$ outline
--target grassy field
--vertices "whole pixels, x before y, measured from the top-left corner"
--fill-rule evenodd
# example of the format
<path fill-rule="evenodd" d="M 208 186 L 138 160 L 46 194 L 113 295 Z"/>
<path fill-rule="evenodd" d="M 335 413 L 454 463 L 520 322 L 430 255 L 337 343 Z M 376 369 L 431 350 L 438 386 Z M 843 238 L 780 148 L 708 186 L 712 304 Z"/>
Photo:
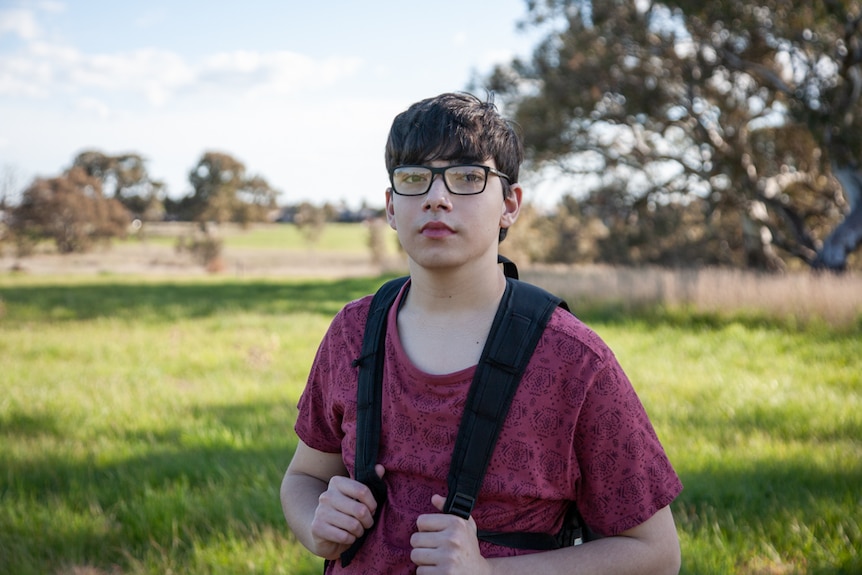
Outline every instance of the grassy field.
<path fill-rule="evenodd" d="M 374 290 L 382 278 L 322 280 L 196 278 L 172 281 L 108 276 L 65 278 L 0 275 L 0 572 L 17 575 L 246 574 L 319 574 L 321 563 L 297 545 L 283 523 L 277 495 L 280 479 L 295 447 L 294 409 L 317 344 L 332 315 L 344 302 Z M 578 311 L 612 346 L 634 382 L 686 487 L 673 507 L 683 547 L 684 574 L 862 573 L 862 347 L 862 321 L 832 329 L 822 322 L 798 323 L 739 314 L 684 312 L 669 308 L 624 313 L 613 307 Z"/>
<path fill-rule="evenodd" d="M 365 252 L 369 250 L 366 224 L 342 223 L 326 223 L 319 237 L 313 241 L 304 236 L 298 226 L 289 224 L 255 224 L 246 229 L 233 224 L 225 224 L 210 228 L 217 237 L 222 238 L 226 249 L 239 248 L 250 248 L 266 250 L 306 250 L 312 247 L 318 251 Z M 178 237 L 190 235 L 196 229 L 194 225 L 180 222 L 148 223 L 142 236 L 132 235 L 124 241 L 134 242 L 143 237 L 150 241 L 167 245 L 174 245 Z M 385 225 L 384 232 L 388 238 L 387 242 L 393 250 L 397 243 L 395 232 Z"/>

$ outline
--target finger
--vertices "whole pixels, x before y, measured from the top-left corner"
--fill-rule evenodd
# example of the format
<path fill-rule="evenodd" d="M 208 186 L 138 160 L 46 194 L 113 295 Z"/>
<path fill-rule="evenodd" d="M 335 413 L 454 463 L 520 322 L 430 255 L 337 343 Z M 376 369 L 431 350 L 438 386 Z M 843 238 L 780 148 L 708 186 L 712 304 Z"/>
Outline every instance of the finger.
<path fill-rule="evenodd" d="M 322 501 L 315 513 L 312 524 L 312 530 L 322 538 L 340 543 L 351 543 L 365 532 L 366 527 L 361 519 L 331 506 L 326 501 Z"/>
<path fill-rule="evenodd" d="M 437 541 L 433 533 L 423 532 L 414 532 L 410 538 L 410 544 L 413 549 L 436 548 L 437 544 Z"/>
<path fill-rule="evenodd" d="M 322 544 L 340 546 L 349 546 L 365 531 L 357 519 L 338 513 L 333 510 L 320 506 L 315 513 L 311 525 L 311 534 Z"/>
<path fill-rule="evenodd" d="M 446 500 L 446 498 L 437 494 L 433 494 L 431 500 L 432 505 L 439 511 L 443 512 Z"/>
<path fill-rule="evenodd" d="M 332 486 L 319 496 L 318 509 L 324 519 L 350 531 L 358 536 L 365 529 L 370 528 L 373 524 L 374 511 L 376 504 L 372 499 L 373 509 L 364 502 L 351 496 L 351 489 L 346 492 L 339 490 L 339 486 Z M 339 516 L 343 516 L 356 522 L 347 522 Z"/>
<path fill-rule="evenodd" d="M 384 466 L 380 464 L 376 464 L 375 467 L 375 472 L 377 473 L 378 477 L 382 479 L 385 473 L 385 470 Z"/>
<path fill-rule="evenodd" d="M 370 512 L 372 516 L 377 508 L 377 503 L 370 489 L 365 485 L 348 477 L 336 476 L 330 480 L 329 488 L 327 491 L 334 491 L 349 499 L 364 505 Z"/>
<path fill-rule="evenodd" d="M 422 514 L 416 519 L 417 530 L 421 532 L 438 532 L 457 527 L 458 522 L 463 522 L 463 519 L 451 514 L 438 513 Z"/>
<path fill-rule="evenodd" d="M 422 566 L 436 566 L 435 551 L 431 549 L 419 548 L 415 548 L 411 551 L 410 556 L 411 562 L 415 564 L 419 569 L 416 574 L 422 573 Z"/>

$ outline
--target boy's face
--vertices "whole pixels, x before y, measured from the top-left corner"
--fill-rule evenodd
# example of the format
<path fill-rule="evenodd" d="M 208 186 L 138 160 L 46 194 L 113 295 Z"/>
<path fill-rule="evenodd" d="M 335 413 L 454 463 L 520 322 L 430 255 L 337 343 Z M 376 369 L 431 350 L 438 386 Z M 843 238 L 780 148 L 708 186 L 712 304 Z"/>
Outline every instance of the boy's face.
<path fill-rule="evenodd" d="M 388 189 L 386 193 L 387 221 L 398 234 L 399 240 L 410 258 L 418 265 L 430 269 L 438 269 L 458 267 L 485 257 L 493 257 L 495 263 L 500 227 L 510 227 L 517 218 L 521 200 L 521 189 L 519 183 L 510 184 L 511 192 L 507 198 L 503 198 L 503 184 L 501 178 L 493 175 L 488 178 L 485 190 L 481 193 L 473 195 L 458 195 L 450 193 L 443 182 L 442 175 L 436 175 L 427 193 L 417 196 L 401 196 Z M 462 162 L 436 160 L 425 164 L 432 167 L 444 167 Z M 496 168 L 494 161 L 490 159 L 481 164 Z"/>

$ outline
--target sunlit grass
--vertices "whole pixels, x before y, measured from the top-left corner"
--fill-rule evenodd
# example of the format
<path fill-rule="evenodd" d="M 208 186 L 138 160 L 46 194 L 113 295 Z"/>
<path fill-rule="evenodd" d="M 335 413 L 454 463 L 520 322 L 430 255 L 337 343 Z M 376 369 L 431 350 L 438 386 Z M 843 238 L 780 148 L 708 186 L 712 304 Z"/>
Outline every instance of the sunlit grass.
<path fill-rule="evenodd" d="M 320 337 L 342 303 L 373 291 L 382 278 L 328 281 L 200 279 L 170 281 L 109 277 L 64 279 L 0 275 L 0 571 L 18 574 L 106 575 L 111 574 L 320 573 L 322 564 L 298 545 L 284 525 L 277 494 L 281 477 L 295 447 L 295 406 Z M 730 314 L 643 310 L 636 313 L 604 307 L 577 311 L 610 344 L 634 383 L 686 487 L 673 508 L 683 547 L 685 574 L 857 573 L 862 569 L 859 509 L 862 501 L 862 361 L 859 330 Z"/>
<path fill-rule="evenodd" d="M 729 319 L 698 327 L 694 317 L 650 317 L 601 322 L 596 327 L 614 349 L 635 384 L 686 488 L 674 508 L 684 548 L 684 573 L 855 573 L 862 565 L 859 509 L 862 501 L 862 383 L 862 361 L 859 357 L 859 332 L 841 335 L 822 328 L 794 331 L 779 321 L 772 323 Z"/>
<path fill-rule="evenodd" d="M 299 251 L 311 249 L 326 251 L 353 252 L 365 252 L 369 250 L 367 225 L 360 223 L 343 223 L 331 222 L 324 225 L 319 236 L 313 240 L 303 233 L 301 228 L 293 224 L 253 224 L 245 228 L 234 224 L 224 224 L 220 226 L 210 226 L 211 233 L 223 240 L 225 249 L 295 250 Z M 145 241 L 161 245 L 175 245 L 178 237 L 192 234 L 197 229 L 195 224 L 176 222 L 169 223 L 146 223 L 141 233 L 131 235 L 124 241 L 129 242 Z M 393 249 L 397 241 L 394 231 L 385 226 L 384 230 Z"/>

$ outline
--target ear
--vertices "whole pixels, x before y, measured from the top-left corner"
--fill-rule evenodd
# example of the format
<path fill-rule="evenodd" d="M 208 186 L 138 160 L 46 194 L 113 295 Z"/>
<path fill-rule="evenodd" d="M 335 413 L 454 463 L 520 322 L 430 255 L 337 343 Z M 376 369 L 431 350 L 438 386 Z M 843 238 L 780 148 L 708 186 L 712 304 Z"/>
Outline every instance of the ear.
<path fill-rule="evenodd" d="M 391 188 L 387 188 L 385 194 L 385 208 L 387 221 L 389 225 L 393 230 L 397 230 L 395 219 L 394 200 L 394 194 Z"/>
<path fill-rule="evenodd" d="M 522 201 L 523 189 L 519 183 L 514 183 L 510 185 L 510 193 L 504 197 L 503 208 L 500 221 L 500 227 L 504 228 L 508 228 L 514 224 L 518 217 Z"/>

